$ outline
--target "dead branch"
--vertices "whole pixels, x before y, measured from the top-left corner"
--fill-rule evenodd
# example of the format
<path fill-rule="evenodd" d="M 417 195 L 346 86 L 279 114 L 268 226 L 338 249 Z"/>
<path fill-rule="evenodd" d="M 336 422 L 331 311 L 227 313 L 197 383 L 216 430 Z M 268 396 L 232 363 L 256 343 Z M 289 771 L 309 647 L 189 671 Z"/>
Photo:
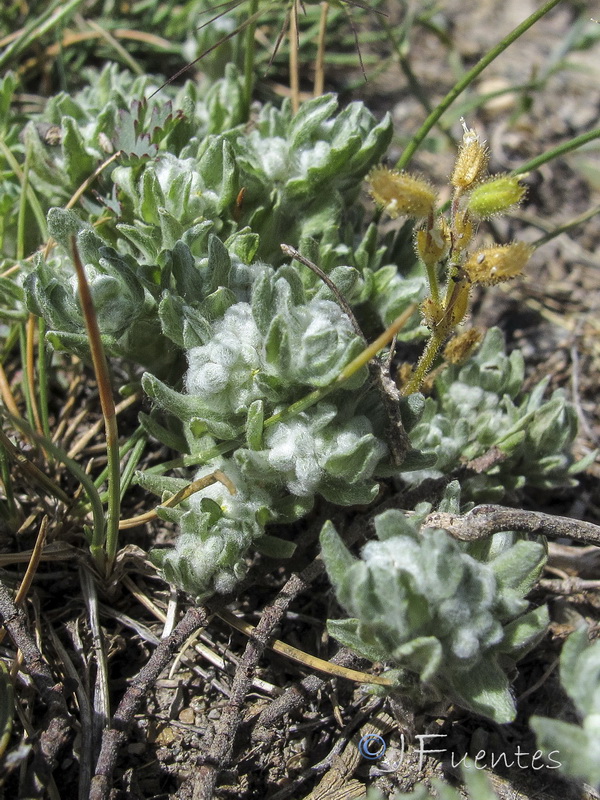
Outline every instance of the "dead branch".
<path fill-rule="evenodd" d="M 103 731 L 101 749 L 90 791 L 90 800 L 105 800 L 109 797 L 113 773 L 116 763 L 120 746 L 125 742 L 126 734 L 136 712 L 150 688 L 184 642 L 198 629 L 208 624 L 208 614 L 202 606 L 191 606 L 170 635 L 159 644 L 147 663 L 133 680 L 123 697 L 112 719 L 111 726 Z"/>
<path fill-rule="evenodd" d="M 15 605 L 10 593 L 0 581 L 0 620 L 6 628 L 13 643 L 21 652 L 28 672 L 37 690 L 48 709 L 45 722 L 36 747 L 32 767 L 27 780 L 27 797 L 43 797 L 57 763 L 60 752 L 69 739 L 71 732 L 71 719 L 63 693 L 62 683 L 56 683 L 52 674 L 27 628 L 27 619 L 23 611 Z"/>
<path fill-rule="evenodd" d="M 502 531 L 515 531 L 547 536 L 553 538 L 569 538 L 598 546 L 600 545 L 600 527 L 592 523 L 565 517 L 495 505 L 480 505 L 461 516 L 452 514 L 435 512 L 428 515 L 424 523 L 429 527 L 444 529 L 454 537 L 463 541 L 473 541 L 485 538 Z"/>
<path fill-rule="evenodd" d="M 236 735 L 241 725 L 243 705 L 247 694 L 250 688 L 253 675 L 260 660 L 290 604 L 301 592 L 305 591 L 324 568 L 322 561 L 315 560 L 303 570 L 300 575 L 292 575 L 281 590 L 273 603 L 264 610 L 261 619 L 248 643 L 238 666 L 232 685 L 230 700 L 219 721 L 215 736 L 199 770 L 193 779 L 193 796 L 195 800 L 212 800 L 219 773 L 227 763 L 231 756 Z"/>

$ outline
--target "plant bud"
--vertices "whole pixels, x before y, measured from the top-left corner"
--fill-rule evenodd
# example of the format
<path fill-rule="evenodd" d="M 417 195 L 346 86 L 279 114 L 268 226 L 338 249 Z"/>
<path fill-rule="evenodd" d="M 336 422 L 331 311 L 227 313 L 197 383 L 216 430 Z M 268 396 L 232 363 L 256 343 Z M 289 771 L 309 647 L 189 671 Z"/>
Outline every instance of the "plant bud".
<path fill-rule="evenodd" d="M 444 317 L 445 310 L 440 303 L 434 301 L 431 297 L 427 297 L 421 304 L 420 308 L 423 318 L 424 324 L 433 331 Z"/>
<path fill-rule="evenodd" d="M 469 196 L 467 207 L 470 213 L 479 218 L 485 219 L 495 214 L 504 212 L 521 201 L 526 193 L 526 188 L 518 182 L 520 177 L 506 175 L 493 178 L 475 187 Z"/>
<path fill-rule="evenodd" d="M 479 137 L 475 131 L 466 127 L 464 120 L 462 120 L 464 132 L 463 139 L 451 178 L 451 184 L 457 189 L 466 190 L 483 178 L 487 169 L 490 155 L 488 148 L 480 142 Z"/>
<path fill-rule="evenodd" d="M 522 242 L 515 242 L 504 246 L 496 245 L 483 248 L 475 252 L 464 264 L 463 268 L 472 282 L 487 285 L 491 285 L 508 280 L 521 274 L 533 251 L 532 247 Z"/>
<path fill-rule="evenodd" d="M 416 232 L 415 240 L 416 252 L 420 259 L 428 266 L 432 266 L 436 264 L 440 261 L 448 254 L 450 242 L 449 230 L 445 219 L 441 218 L 439 227 L 431 229 L 421 229 Z"/>
<path fill-rule="evenodd" d="M 447 317 L 452 327 L 458 325 L 464 318 L 467 312 L 468 307 L 468 303 L 471 286 L 469 281 L 463 277 L 456 280 L 451 299 L 448 306 Z"/>
<path fill-rule="evenodd" d="M 456 336 L 448 342 L 443 351 L 444 360 L 451 364 L 457 365 L 465 362 L 479 345 L 483 337 L 483 333 L 475 328 L 472 328 Z"/>
<path fill-rule="evenodd" d="M 453 221 L 453 254 L 455 256 L 464 251 L 470 243 L 473 237 L 474 231 L 474 227 L 468 213 L 465 211 L 456 214 Z"/>
<path fill-rule="evenodd" d="M 437 197 L 434 190 L 427 182 L 410 174 L 389 169 L 385 167 L 377 167 L 372 170 L 367 179 L 370 185 L 370 194 L 378 205 L 383 207 L 387 214 L 392 218 L 403 216 L 419 218 L 425 218 L 432 214 Z"/>

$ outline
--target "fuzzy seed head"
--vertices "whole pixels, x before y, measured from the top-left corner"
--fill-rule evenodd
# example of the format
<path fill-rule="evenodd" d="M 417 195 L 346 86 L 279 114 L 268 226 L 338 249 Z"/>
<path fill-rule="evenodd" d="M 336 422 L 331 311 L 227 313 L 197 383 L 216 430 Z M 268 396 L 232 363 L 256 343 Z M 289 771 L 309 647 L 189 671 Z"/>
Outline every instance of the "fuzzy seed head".
<path fill-rule="evenodd" d="M 516 242 L 506 245 L 495 245 L 483 248 L 472 254 L 462 267 L 472 282 L 486 285 L 490 285 L 509 280 L 521 274 L 533 251 L 532 247 L 522 242 Z"/>
<path fill-rule="evenodd" d="M 456 214 L 453 221 L 453 254 L 455 256 L 464 251 L 470 243 L 474 234 L 474 228 L 472 220 L 467 212 L 463 211 Z"/>
<path fill-rule="evenodd" d="M 483 337 L 483 332 L 472 328 L 456 336 L 448 342 L 444 349 L 443 354 L 444 360 L 451 364 L 458 365 L 465 362 L 479 345 Z"/>
<path fill-rule="evenodd" d="M 489 149 L 480 140 L 476 132 L 468 128 L 463 120 L 464 133 L 462 142 L 451 178 L 451 184 L 457 189 L 464 190 L 468 189 L 481 180 L 485 175 L 489 161 L 490 155 Z"/>
<path fill-rule="evenodd" d="M 468 211 L 478 218 L 486 219 L 495 214 L 502 213 L 519 203 L 523 198 L 526 192 L 526 188 L 518 182 L 520 177 L 505 175 L 495 177 L 475 187 L 470 194 L 467 205 Z"/>
<path fill-rule="evenodd" d="M 387 214 L 392 218 L 403 216 L 418 218 L 427 218 L 433 211 L 436 200 L 436 194 L 432 187 L 424 180 L 407 173 L 382 167 L 372 169 L 367 179 L 370 186 L 369 191 L 376 203 L 384 208 Z"/>
<path fill-rule="evenodd" d="M 421 304 L 421 311 L 425 325 L 432 330 L 436 328 L 443 318 L 445 311 L 442 305 L 436 302 L 430 297 L 427 297 Z"/>
<path fill-rule="evenodd" d="M 444 218 L 440 218 L 438 227 L 431 229 L 421 229 L 416 232 L 415 237 L 415 246 L 417 254 L 424 263 L 429 266 L 433 266 L 443 259 L 449 253 L 450 241 L 450 236 L 448 226 Z"/>
<path fill-rule="evenodd" d="M 448 317 L 452 327 L 458 325 L 464 318 L 468 309 L 468 304 L 471 285 L 468 280 L 462 278 L 457 281 L 452 297 Z"/>

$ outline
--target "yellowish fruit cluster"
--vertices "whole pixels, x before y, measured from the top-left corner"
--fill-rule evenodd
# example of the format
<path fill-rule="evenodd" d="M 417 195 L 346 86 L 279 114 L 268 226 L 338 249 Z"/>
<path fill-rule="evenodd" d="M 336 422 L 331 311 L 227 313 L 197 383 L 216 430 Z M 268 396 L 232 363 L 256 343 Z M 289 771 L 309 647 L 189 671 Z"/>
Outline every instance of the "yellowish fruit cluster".
<path fill-rule="evenodd" d="M 421 310 L 425 325 L 431 330 L 430 340 L 418 364 L 404 389 L 405 393 L 416 392 L 433 364 L 438 351 L 467 313 L 469 296 L 473 284 L 490 285 L 509 280 L 521 274 L 532 252 L 532 248 L 521 242 L 481 247 L 471 252 L 470 248 L 479 221 L 506 212 L 522 200 L 526 191 L 518 177 L 507 174 L 489 177 L 487 173 L 490 152 L 474 130 L 467 128 L 463 120 L 464 135 L 450 180 L 454 189 L 448 218 L 436 212 L 437 196 L 430 184 L 421 177 L 381 166 L 372 170 L 368 178 L 370 194 L 378 205 L 392 218 L 403 216 L 421 221 L 414 234 L 415 249 L 427 272 L 430 294 L 422 303 Z M 463 346 L 457 346 L 449 360 L 457 359 L 457 353 L 466 351 Z M 470 346 L 477 337 L 471 335 Z M 445 274 L 445 283 L 439 281 Z"/>

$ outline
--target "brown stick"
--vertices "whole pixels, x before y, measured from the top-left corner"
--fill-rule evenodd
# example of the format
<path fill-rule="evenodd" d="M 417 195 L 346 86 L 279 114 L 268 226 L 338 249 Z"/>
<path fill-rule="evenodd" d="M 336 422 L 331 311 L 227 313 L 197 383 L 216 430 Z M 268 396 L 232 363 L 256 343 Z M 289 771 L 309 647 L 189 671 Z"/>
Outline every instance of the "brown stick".
<path fill-rule="evenodd" d="M 566 537 L 598 546 L 600 545 L 600 527 L 592 523 L 565 517 L 525 510 L 509 508 L 495 505 L 481 505 L 462 516 L 445 513 L 431 513 L 425 520 L 425 524 L 429 527 L 444 529 L 454 537 L 463 541 L 472 541 L 485 538 L 502 531 L 518 531 L 555 538 Z"/>
<path fill-rule="evenodd" d="M 21 652 L 28 672 L 48 710 L 46 724 L 41 734 L 36 748 L 31 772 L 28 777 L 26 789 L 28 797 L 42 797 L 58 761 L 60 751 L 67 742 L 71 732 L 71 719 L 63 693 L 62 684 L 56 682 L 27 628 L 27 619 L 22 610 L 15 606 L 10 593 L 4 585 L 0 582 L 0 621 L 6 628 L 13 643 Z"/>
<path fill-rule="evenodd" d="M 250 688 L 253 675 L 264 652 L 291 602 L 302 592 L 306 590 L 317 576 L 323 571 L 324 565 L 320 560 L 315 560 L 298 575 L 292 575 L 271 605 L 266 608 L 247 645 L 239 664 L 233 681 L 230 700 L 220 719 L 217 731 L 203 763 L 194 779 L 193 795 L 195 800 L 211 800 L 220 770 L 226 765 L 232 754 L 236 734 L 241 724 L 244 700 Z"/>
<path fill-rule="evenodd" d="M 203 607 L 191 606 L 170 635 L 159 644 L 147 663 L 133 680 L 123 697 L 113 717 L 110 728 L 105 729 L 102 739 L 101 749 L 90 791 L 90 800 L 107 800 L 110 793 L 113 772 L 116 764 L 119 748 L 125 741 L 127 731 L 146 694 L 182 644 L 198 629 L 208 624 L 208 615 Z"/>

